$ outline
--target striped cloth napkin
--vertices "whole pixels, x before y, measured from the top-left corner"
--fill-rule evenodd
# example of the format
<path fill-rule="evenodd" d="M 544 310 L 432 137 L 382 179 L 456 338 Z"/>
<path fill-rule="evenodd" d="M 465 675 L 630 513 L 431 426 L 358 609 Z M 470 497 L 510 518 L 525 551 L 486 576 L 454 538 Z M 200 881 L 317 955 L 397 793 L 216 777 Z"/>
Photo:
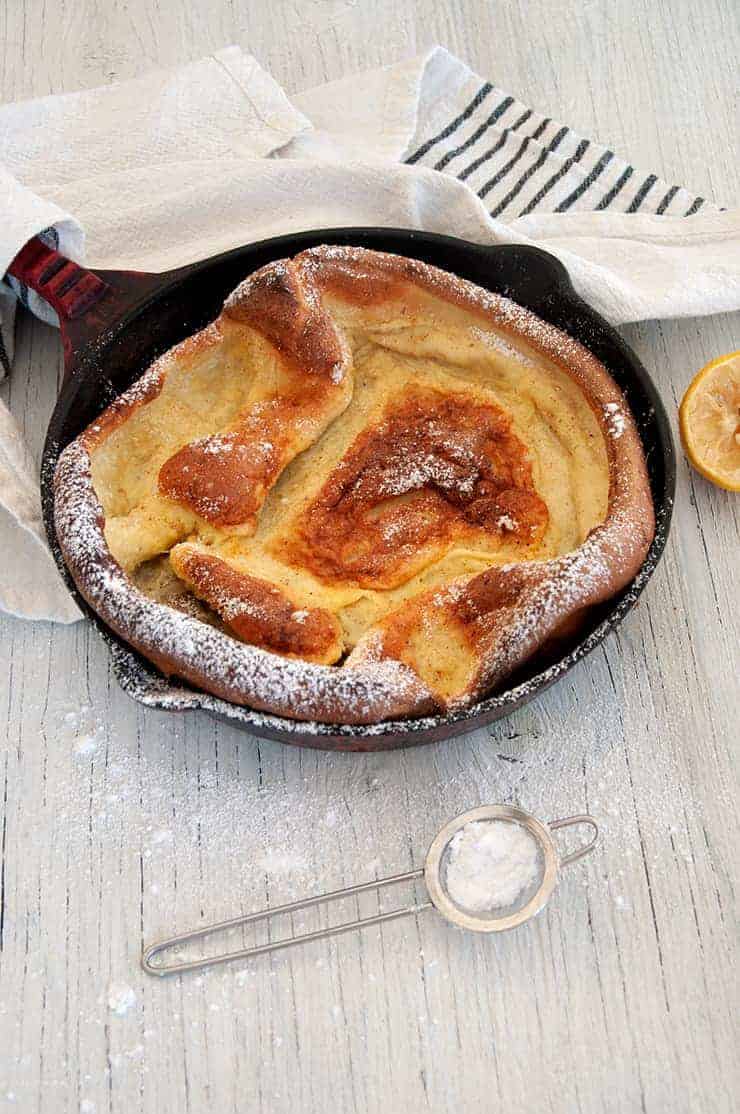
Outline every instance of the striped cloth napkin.
<path fill-rule="evenodd" d="M 441 47 L 400 64 L 348 77 L 290 98 L 251 57 L 234 46 L 175 71 L 160 71 L 117 85 L 0 107 L 0 276 L 29 237 L 41 233 L 71 259 L 106 268 L 165 270 L 268 236 L 305 229 L 373 225 L 420 228 L 484 243 L 511 242 L 543 245 L 564 262 L 579 293 L 614 323 L 651 317 L 711 313 L 740 307 L 740 220 L 691 192 L 638 170 L 607 149 L 530 108 L 478 76 Z M 17 425 L 0 400 L 0 608 L 23 617 L 71 621 L 80 616 L 61 583 L 43 537 L 35 472 Z M 14 313 L 19 300 L 43 320 L 56 324 L 51 307 L 8 278 L 0 283 L 0 360 L 11 369 Z"/>
<path fill-rule="evenodd" d="M 566 126 L 525 106 L 517 99 L 469 71 L 451 98 L 433 102 L 420 118 L 411 152 L 403 160 L 409 165 L 422 165 L 454 176 L 474 190 L 494 219 L 513 220 L 533 213 L 600 212 L 646 213 L 691 217 L 700 211 L 717 211 L 717 207 L 682 187 L 666 183 L 654 173 L 644 174 L 600 144 L 583 137 Z"/>

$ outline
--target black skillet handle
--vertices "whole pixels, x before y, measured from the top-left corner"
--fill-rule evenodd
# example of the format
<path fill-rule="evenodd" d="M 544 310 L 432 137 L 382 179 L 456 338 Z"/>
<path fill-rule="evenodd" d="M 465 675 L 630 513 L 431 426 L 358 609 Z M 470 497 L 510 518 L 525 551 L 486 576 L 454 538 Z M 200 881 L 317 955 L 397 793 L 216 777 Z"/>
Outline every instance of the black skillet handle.
<path fill-rule="evenodd" d="M 507 244 L 478 247 L 482 256 L 489 266 L 487 287 L 493 274 L 499 271 L 500 275 L 497 285 L 499 292 L 539 313 L 548 303 L 554 293 L 565 294 L 572 299 L 576 296 L 567 270 L 560 260 L 548 252 L 531 245 Z"/>
<path fill-rule="evenodd" d="M 143 272 L 114 271 L 96 272 L 78 265 L 47 245 L 37 236 L 27 242 L 8 267 L 8 273 L 34 291 L 52 307 L 58 316 L 64 351 L 65 373 L 69 374 L 77 355 L 83 347 L 99 336 L 115 321 L 142 302 L 163 281 L 161 276 Z"/>

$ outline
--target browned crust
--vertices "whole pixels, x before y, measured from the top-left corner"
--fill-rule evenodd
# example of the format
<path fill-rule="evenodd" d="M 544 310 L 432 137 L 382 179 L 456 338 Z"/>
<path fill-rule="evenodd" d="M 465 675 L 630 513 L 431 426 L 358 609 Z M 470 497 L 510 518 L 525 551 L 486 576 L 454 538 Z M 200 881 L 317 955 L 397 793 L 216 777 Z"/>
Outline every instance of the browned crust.
<path fill-rule="evenodd" d="M 294 409 L 286 400 L 276 399 L 273 403 L 254 408 L 247 421 L 242 422 L 237 430 L 224 435 L 216 435 L 186 444 L 162 464 L 158 478 L 159 492 L 217 526 L 256 525 L 258 513 L 268 492 L 294 454 L 290 427 Z"/>
<path fill-rule="evenodd" d="M 610 476 L 608 516 L 579 549 L 556 560 L 491 569 L 452 590 L 444 605 L 480 658 L 480 668 L 461 702 L 476 700 L 589 606 L 613 595 L 630 581 L 642 564 L 654 534 L 654 516 L 641 442 L 620 391 L 600 362 L 576 342 L 522 308 L 444 272 L 413 260 L 358 249 L 319 247 L 261 269 L 232 295 L 217 323 L 173 349 L 62 454 L 55 478 L 55 522 L 62 552 L 81 593 L 109 625 L 161 669 L 228 700 L 300 719 L 342 723 L 376 722 L 383 718 L 423 714 L 443 704 L 404 663 L 404 637 L 434 593 L 412 599 L 403 614 L 394 613 L 394 631 L 389 636 L 390 616 L 361 642 L 342 669 L 293 661 L 240 643 L 198 621 L 152 602 L 138 592 L 113 559 L 104 541 L 102 513 L 91 484 L 89 453 L 110 431 L 157 394 L 169 366 L 187 359 L 203 345 L 219 344 L 223 330 L 245 323 L 262 333 L 306 386 L 329 380 L 342 357 L 329 313 L 320 304 L 324 293 L 361 307 L 414 297 L 417 290 L 465 309 L 557 362 L 575 381 L 589 401 L 604 434 Z M 618 407 L 623 422 L 618 437 L 613 435 L 609 407 Z"/>
<path fill-rule="evenodd" d="M 196 546 L 186 543 L 174 547 L 170 555 L 170 561 L 175 572 L 197 597 L 217 612 L 232 632 L 242 641 L 289 657 L 324 664 L 331 664 L 341 656 L 343 645 L 341 626 L 335 616 L 324 608 L 303 607 L 274 584 L 238 570 L 217 556 L 203 552 Z"/>
<path fill-rule="evenodd" d="M 306 283 L 299 255 L 295 261 L 278 261 L 263 268 L 248 279 L 242 296 L 232 296 L 225 305 L 224 316 L 228 319 L 250 326 L 262 334 L 280 354 L 284 361 L 296 371 L 306 387 L 306 376 L 334 380 L 343 367 L 345 353 L 331 319 L 324 311 L 314 285 Z"/>

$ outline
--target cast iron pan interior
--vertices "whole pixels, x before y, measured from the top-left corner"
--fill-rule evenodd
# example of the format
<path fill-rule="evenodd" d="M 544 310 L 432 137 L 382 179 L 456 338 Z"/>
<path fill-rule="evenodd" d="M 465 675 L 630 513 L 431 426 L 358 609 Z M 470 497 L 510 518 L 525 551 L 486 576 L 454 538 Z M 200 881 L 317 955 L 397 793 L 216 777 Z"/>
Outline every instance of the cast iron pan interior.
<path fill-rule="evenodd" d="M 111 646 L 116 674 L 125 692 L 147 705 L 173 710 L 204 709 L 254 734 L 306 746 L 355 750 L 383 749 L 435 740 L 465 732 L 508 714 L 558 679 L 591 650 L 625 617 L 653 572 L 666 544 L 675 486 L 675 459 L 668 420 L 657 392 L 646 370 L 615 330 L 576 295 L 563 265 L 549 254 L 529 246 L 481 246 L 453 238 L 408 230 L 353 228 L 301 233 L 260 242 L 158 277 L 141 302 L 79 352 L 54 412 L 45 445 L 42 469 L 42 490 L 46 528 L 60 569 L 77 602 L 99 628 Z M 627 397 L 644 443 L 657 517 L 657 533 L 643 568 L 630 587 L 591 614 L 577 641 L 562 645 L 558 659 L 532 661 L 501 690 L 463 712 L 359 727 L 306 723 L 253 711 L 168 680 L 103 624 L 80 596 L 63 563 L 54 532 L 51 477 L 59 454 L 111 401 L 141 375 L 155 357 L 217 317 L 226 295 L 246 276 L 266 263 L 321 243 L 352 244 L 421 259 L 509 297 L 576 338 L 605 364 Z M 114 284 L 116 272 L 97 272 Z"/>

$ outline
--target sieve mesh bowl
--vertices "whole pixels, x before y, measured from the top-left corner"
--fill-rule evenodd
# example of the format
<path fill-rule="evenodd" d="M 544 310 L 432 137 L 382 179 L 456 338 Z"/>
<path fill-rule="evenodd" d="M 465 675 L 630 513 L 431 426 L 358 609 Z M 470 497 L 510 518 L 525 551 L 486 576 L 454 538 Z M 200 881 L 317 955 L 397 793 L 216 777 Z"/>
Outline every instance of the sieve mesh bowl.
<path fill-rule="evenodd" d="M 433 840 L 426 857 L 424 869 L 424 880 L 430 899 L 439 913 L 456 926 L 476 932 L 487 933 L 504 931 L 518 926 L 540 912 L 550 897 L 558 879 L 560 859 L 550 828 L 533 816 L 518 808 L 506 805 L 485 805 L 462 814 L 450 821 Z M 449 849 L 454 837 L 470 824 L 482 822 L 496 824 L 515 824 L 523 828 L 534 841 L 539 852 L 538 877 L 535 883 L 525 888 L 521 898 L 515 902 L 483 911 L 471 911 L 455 900 L 448 890 L 447 877 Z"/>

